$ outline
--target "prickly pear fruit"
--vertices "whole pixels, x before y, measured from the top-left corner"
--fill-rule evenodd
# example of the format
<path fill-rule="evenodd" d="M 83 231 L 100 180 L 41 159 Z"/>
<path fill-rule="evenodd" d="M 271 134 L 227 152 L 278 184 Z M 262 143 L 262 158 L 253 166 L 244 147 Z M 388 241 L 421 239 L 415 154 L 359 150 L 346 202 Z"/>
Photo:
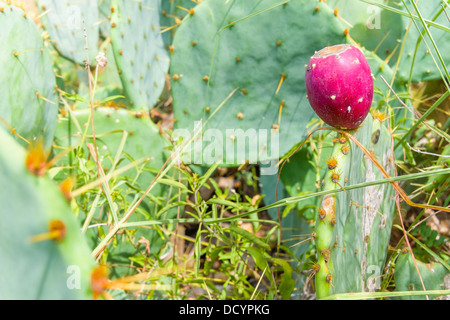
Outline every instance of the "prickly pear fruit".
<path fill-rule="evenodd" d="M 366 59 L 362 52 L 357 47 L 347 44 L 340 44 L 321 49 L 312 56 L 306 68 L 305 77 L 305 84 L 310 105 L 321 119 L 330 126 L 342 129 L 353 129 L 359 126 L 363 122 L 367 115 L 372 104 L 373 92 L 373 81 L 370 68 Z"/>

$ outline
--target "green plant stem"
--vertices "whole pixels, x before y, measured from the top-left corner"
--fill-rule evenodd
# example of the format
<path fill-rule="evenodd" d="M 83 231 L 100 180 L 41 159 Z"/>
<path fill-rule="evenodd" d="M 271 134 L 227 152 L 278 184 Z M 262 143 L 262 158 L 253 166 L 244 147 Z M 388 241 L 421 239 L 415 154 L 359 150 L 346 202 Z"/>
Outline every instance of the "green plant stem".
<path fill-rule="evenodd" d="M 327 300 L 354 300 L 371 299 L 378 298 L 408 296 L 431 295 L 438 295 L 436 296 L 445 295 L 450 295 L 450 290 L 427 290 L 425 291 L 406 291 L 384 292 L 365 292 L 347 293 L 343 293 L 329 296 L 324 299 Z"/>

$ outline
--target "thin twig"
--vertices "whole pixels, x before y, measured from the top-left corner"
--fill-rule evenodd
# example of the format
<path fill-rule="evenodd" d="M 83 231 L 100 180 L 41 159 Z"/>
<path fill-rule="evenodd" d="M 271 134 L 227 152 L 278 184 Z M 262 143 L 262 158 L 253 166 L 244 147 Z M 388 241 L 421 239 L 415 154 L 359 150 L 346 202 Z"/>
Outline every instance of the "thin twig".
<path fill-rule="evenodd" d="M 450 23 L 450 18 L 445 8 L 444 4 L 441 4 L 442 7 L 446 16 L 447 16 L 447 18 L 449 21 Z"/>
<path fill-rule="evenodd" d="M 399 193 L 396 193 L 395 198 L 396 205 L 399 218 L 402 228 L 403 234 L 413 261 L 418 275 L 422 285 L 423 289 L 426 290 L 421 274 L 419 269 L 413 252 L 411 247 L 403 221 L 403 219 L 400 208 Z M 391 138 L 391 152 L 393 156 L 395 154 L 394 145 L 394 139 L 390 127 L 389 130 Z M 394 176 L 398 176 L 398 174 L 396 166 L 394 164 L 393 168 L 394 172 Z M 394 91 L 393 90 L 394 95 L 396 95 Z M 426 296 L 426 297 L 428 301 L 428 296 Z"/>
<path fill-rule="evenodd" d="M 418 153 L 420 153 L 434 156 L 446 158 L 450 158 L 450 155 L 444 155 L 432 153 L 419 150 L 412 147 L 411 146 L 408 142 L 406 143 L 410 149 Z"/>
<path fill-rule="evenodd" d="M 86 58 L 85 63 L 85 67 L 88 74 L 89 93 L 90 97 L 91 120 L 92 126 L 92 134 L 95 156 L 96 154 L 97 163 L 97 167 L 100 167 L 99 159 L 98 154 L 98 149 L 96 141 L 95 129 L 94 112 L 94 97 L 92 81 L 92 76 L 90 70 L 90 62 L 89 55 L 88 40 L 86 28 L 85 24 L 85 20 L 83 18 L 83 27 L 85 42 Z M 98 69 L 98 65 L 96 71 L 97 74 Z"/>

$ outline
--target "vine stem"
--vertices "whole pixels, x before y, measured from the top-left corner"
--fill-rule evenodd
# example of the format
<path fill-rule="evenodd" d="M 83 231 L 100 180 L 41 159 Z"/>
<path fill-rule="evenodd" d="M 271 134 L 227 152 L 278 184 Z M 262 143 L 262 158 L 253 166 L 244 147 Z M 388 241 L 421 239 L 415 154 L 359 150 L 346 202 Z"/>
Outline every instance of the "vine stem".
<path fill-rule="evenodd" d="M 89 143 L 88 147 L 95 161 L 97 168 L 97 177 L 104 179 L 103 185 L 101 187 L 107 198 L 111 211 L 112 217 L 114 221 L 114 225 L 118 223 L 117 215 L 115 211 L 113 202 L 110 195 L 110 190 L 108 182 L 105 178 L 105 174 L 103 168 L 101 167 L 100 160 L 98 156 L 98 148 L 96 140 L 95 126 L 94 113 L 94 100 L 96 85 L 98 76 L 99 64 L 96 65 L 95 74 L 94 80 L 90 69 L 91 65 L 89 54 L 88 39 L 85 22 L 83 18 L 83 35 L 85 39 L 85 49 L 86 53 L 85 68 L 88 74 L 88 79 L 90 102 L 90 118 L 92 129 L 93 148 Z"/>
<path fill-rule="evenodd" d="M 401 214 L 399 196 L 400 195 L 396 194 L 395 199 L 398 214 L 405 240 L 409 249 L 412 258 L 422 286 L 425 292 L 427 290 L 426 289 L 419 269 L 413 252 L 408 238 L 407 235 L 406 229 L 404 225 L 403 218 Z M 393 155 L 395 150 L 394 145 L 393 136 L 391 133 L 391 147 L 392 145 L 391 151 Z M 397 175 L 397 171 L 395 165 L 394 168 L 395 175 Z M 426 299 L 429 300 L 428 295 L 426 295 Z"/>
<path fill-rule="evenodd" d="M 94 91 L 91 71 L 90 70 L 91 65 L 89 55 L 88 38 L 85 24 L 85 20 L 83 18 L 83 29 L 85 41 L 85 47 L 86 55 L 85 68 L 88 74 L 88 80 L 90 100 L 91 123 L 92 127 L 92 134 L 94 149 L 95 156 L 96 160 L 97 168 L 100 168 L 100 165 L 98 155 L 98 149 L 96 141 L 95 127 L 94 114 Z M 98 73 L 98 65 L 96 66 L 95 81 L 96 81 Z M 100 175 L 100 170 L 98 170 L 98 175 Z"/>

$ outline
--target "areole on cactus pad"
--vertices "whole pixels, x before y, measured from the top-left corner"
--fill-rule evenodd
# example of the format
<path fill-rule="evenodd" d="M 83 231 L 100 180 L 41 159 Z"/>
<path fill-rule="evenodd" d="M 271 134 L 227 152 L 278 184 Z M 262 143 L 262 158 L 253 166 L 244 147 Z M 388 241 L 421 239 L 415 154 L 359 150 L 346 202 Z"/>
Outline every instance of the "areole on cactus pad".
<path fill-rule="evenodd" d="M 347 44 L 340 44 L 321 49 L 312 56 L 306 68 L 305 75 L 305 82 L 309 103 L 320 118 L 329 125 L 341 129 L 353 129 L 359 126 L 364 120 L 368 113 L 372 103 L 373 93 L 373 82 L 371 70 L 367 61 L 363 53 L 357 47 Z"/>

